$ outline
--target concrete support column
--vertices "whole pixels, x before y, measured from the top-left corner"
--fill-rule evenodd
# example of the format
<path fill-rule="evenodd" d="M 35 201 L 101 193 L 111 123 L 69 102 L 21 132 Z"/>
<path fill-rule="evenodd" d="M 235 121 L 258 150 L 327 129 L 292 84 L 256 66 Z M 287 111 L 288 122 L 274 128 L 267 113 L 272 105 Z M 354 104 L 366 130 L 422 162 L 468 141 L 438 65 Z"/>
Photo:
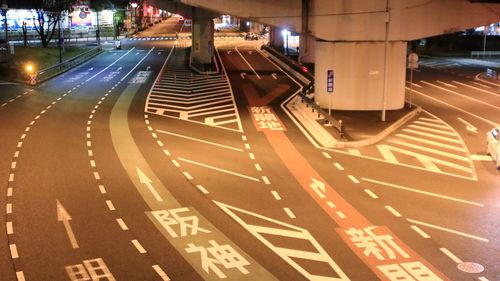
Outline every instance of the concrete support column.
<path fill-rule="evenodd" d="M 191 53 L 193 60 L 193 65 L 198 65 L 209 66 L 212 62 L 212 58 L 214 54 L 214 24 L 213 19 L 216 15 L 214 13 L 207 11 L 193 8 L 192 27 L 192 46 Z"/>
<path fill-rule="evenodd" d="M 306 34 L 302 34 L 301 36 L 300 34 L 299 53 L 299 62 L 302 63 L 314 63 L 315 61 L 315 49 L 316 39 L 310 35 Z"/>
<path fill-rule="evenodd" d="M 270 27 L 269 39 L 269 43 L 271 46 L 276 48 L 280 50 L 283 50 L 284 43 L 284 39 L 281 32 L 282 32 L 282 30 L 278 28 L 274 27 Z"/>
<path fill-rule="evenodd" d="M 329 95 L 327 91 L 327 70 L 334 70 L 334 92 L 332 98 L 332 108 L 339 110 L 383 110 L 384 48 L 384 42 L 327 42 L 317 41 L 315 45 L 315 99 L 324 109 L 329 107 Z M 387 70 L 388 76 L 386 102 L 385 109 L 390 110 L 400 109 L 404 106 L 405 88 L 406 48 L 407 43 L 402 41 L 393 41 L 388 44 Z"/>

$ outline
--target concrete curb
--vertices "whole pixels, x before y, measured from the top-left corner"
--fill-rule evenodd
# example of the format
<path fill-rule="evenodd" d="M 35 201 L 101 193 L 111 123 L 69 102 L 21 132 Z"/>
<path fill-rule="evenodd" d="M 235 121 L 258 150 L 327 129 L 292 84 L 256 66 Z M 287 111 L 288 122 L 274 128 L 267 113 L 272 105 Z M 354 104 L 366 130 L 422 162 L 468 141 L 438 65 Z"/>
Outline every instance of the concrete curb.
<path fill-rule="evenodd" d="M 380 141 L 395 131 L 411 119 L 417 115 L 422 111 L 422 107 L 416 106 L 414 110 L 407 114 L 402 118 L 397 121 L 393 124 L 376 135 L 370 138 L 364 140 L 358 141 L 347 142 L 343 141 L 338 141 L 336 148 L 358 148 L 376 143 Z"/>

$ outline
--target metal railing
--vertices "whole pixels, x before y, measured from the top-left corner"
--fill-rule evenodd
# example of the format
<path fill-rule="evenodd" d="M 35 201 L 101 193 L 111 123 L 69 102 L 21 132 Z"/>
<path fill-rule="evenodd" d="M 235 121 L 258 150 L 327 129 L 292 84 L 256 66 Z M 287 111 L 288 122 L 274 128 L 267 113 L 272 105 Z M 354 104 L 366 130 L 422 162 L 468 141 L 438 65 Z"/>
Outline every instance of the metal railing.
<path fill-rule="evenodd" d="M 70 69 L 70 68 L 74 66 L 82 63 L 96 56 L 102 52 L 102 48 L 99 46 L 81 54 L 56 65 L 37 71 L 35 77 L 31 79 L 30 84 L 36 84 L 42 82 Z"/>
<path fill-rule="evenodd" d="M 278 52 L 272 48 L 264 45 L 262 49 L 272 54 L 271 59 L 274 58 L 277 60 L 272 60 L 279 64 L 287 71 L 300 82 L 303 87 L 302 91 L 300 94 L 302 102 L 306 102 L 308 107 L 310 106 L 312 110 L 318 113 L 318 117 L 323 116 L 327 123 L 332 125 L 338 132 L 343 139 L 345 132 L 345 127 L 342 120 L 338 120 L 328 114 L 328 112 L 322 109 L 319 105 L 315 103 L 313 99 L 309 97 L 314 91 L 314 77 L 309 73 L 304 72 L 299 64 L 292 61 L 282 54 Z"/>

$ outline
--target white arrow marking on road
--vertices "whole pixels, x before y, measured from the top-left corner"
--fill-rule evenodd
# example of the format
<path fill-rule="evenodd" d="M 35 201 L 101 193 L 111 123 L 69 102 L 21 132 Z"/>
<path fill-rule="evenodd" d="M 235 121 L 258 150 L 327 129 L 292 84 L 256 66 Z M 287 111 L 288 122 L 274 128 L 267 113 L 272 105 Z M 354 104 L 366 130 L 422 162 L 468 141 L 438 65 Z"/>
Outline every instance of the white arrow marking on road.
<path fill-rule="evenodd" d="M 270 75 L 274 78 L 273 79 L 277 80 L 277 74 L 275 73 L 273 73 Z"/>
<path fill-rule="evenodd" d="M 310 186 L 313 190 L 320 198 L 324 199 L 326 198 L 325 193 L 326 195 L 326 187 L 324 183 L 315 179 L 316 178 L 311 177 L 312 182 L 310 185 Z"/>
<path fill-rule="evenodd" d="M 151 67 L 149 65 L 146 70 L 148 70 L 146 71 L 150 70 Z"/>
<path fill-rule="evenodd" d="M 461 122 L 466 125 L 466 127 L 467 131 L 477 134 L 478 132 L 477 133 L 477 128 L 474 126 L 470 124 L 470 123 L 459 117 L 457 119 Z"/>
<path fill-rule="evenodd" d="M 233 51 L 229 50 L 228 49 L 227 54 L 231 54 L 231 52 Z"/>
<path fill-rule="evenodd" d="M 141 183 L 146 185 L 157 201 L 162 202 L 163 202 L 163 200 L 154 187 L 153 187 L 151 179 L 148 177 L 137 167 L 137 172 Z"/>
<path fill-rule="evenodd" d="M 56 200 L 57 216 L 58 221 L 62 221 L 66 231 L 71 244 L 74 249 L 79 248 L 79 246 L 77 242 L 74 234 L 69 223 L 70 220 L 72 220 L 71 216 L 69 214 L 58 200 Z"/>
<path fill-rule="evenodd" d="M 246 73 L 244 73 L 244 72 L 239 75 L 242 77 L 240 78 L 245 79 Z"/>
<path fill-rule="evenodd" d="M 122 69 L 121 65 L 117 70 L 118 71 L 120 71 Z"/>
<path fill-rule="evenodd" d="M 88 71 L 91 71 L 95 68 L 92 67 L 88 69 L 90 70 Z"/>

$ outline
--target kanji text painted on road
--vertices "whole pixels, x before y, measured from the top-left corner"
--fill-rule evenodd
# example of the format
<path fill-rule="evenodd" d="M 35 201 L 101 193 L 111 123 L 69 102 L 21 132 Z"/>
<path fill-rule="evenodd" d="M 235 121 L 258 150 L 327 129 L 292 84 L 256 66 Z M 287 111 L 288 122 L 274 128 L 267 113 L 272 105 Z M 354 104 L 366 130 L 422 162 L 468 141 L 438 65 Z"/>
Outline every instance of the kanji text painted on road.
<path fill-rule="evenodd" d="M 278 131 L 286 131 L 286 127 L 284 125 L 279 119 L 277 115 L 271 107 L 267 106 L 253 106 L 248 108 L 253 120 L 254 124 L 259 131 L 267 130 Z"/>

